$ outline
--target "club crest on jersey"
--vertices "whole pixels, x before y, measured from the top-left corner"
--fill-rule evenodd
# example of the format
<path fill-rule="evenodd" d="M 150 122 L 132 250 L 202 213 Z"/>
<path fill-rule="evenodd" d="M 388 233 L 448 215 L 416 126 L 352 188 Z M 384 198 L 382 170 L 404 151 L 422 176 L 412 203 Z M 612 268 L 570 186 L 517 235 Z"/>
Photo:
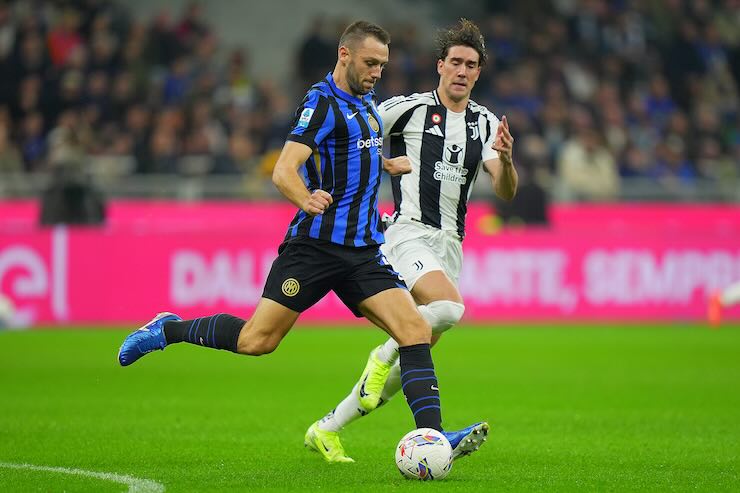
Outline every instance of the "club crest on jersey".
<path fill-rule="evenodd" d="M 471 131 L 471 136 L 469 137 L 473 140 L 476 140 L 480 138 L 480 132 L 478 124 L 478 122 L 468 122 L 467 125 Z"/>
<path fill-rule="evenodd" d="M 376 120 L 372 114 L 368 114 L 368 122 L 372 130 L 377 133 L 380 129 L 378 121 Z"/>
<path fill-rule="evenodd" d="M 288 278 L 282 283 L 281 289 L 283 294 L 288 297 L 292 297 L 296 295 L 300 290 L 300 284 L 296 279 L 292 278 Z"/>

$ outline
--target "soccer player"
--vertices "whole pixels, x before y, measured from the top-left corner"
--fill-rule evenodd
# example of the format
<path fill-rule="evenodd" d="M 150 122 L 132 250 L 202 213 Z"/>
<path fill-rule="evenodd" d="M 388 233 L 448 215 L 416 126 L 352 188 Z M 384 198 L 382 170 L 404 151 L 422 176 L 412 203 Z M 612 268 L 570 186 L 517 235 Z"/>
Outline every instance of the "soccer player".
<path fill-rule="evenodd" d="M 296 114 L 293 126 L 274 169 L 273 181 L 282 194 L 299 208 L 291 224 L 267 279 L 263 295 L 251 318 L 246 321 L 233 315 L 221 314 L 184 321 L 176 314 L 163 312 L 125 339 L 117 356 L 122 366 L 130 365 L 146 354 L 182 342 L 256 356 L 274 351 L 302 312 L 333 290 L 356 316 L 364 316 L 387 332 L 398 342 L 404 390 L 417 428 L 428 427 L 442 431 L 441 404 L 430 348 L 431 328 L 418 312 L 406 286 L 379 250 L 384 240 L 377 207 L 378 193 L 382 169 L 393 175 L 410 171 L 409 158 L 384 159 L 381 152 L 383 131 L 381 118 L 373 101 L 373 88 L 388 60 L 390 38 L 386 31 L 374 24 L 359 21 L 350 25 L 340 37 L 336 67 L 324 79 L 310 88 Z M 454 447 L 472 435 L 479 435 L 483 422 L 456 432 L 443 432 Z M 313 443 L 326 454 L 332 454 L 329 444 Z M 335 461 L 352 461 L 338 456 Z"/>
<path fill-rule="evenodd" d="M 726 287 L 720 291 L 714 292 L 710 295 L 707 313 L 708 320 L 711 326 L 716 327 L 720 327 L 722 320 L 722 312 L 724 308 L 728 308 L 737 304 L 740 303 L 740 282 L 736 282 Z"/>
<path fill-rule="evenodd" d="M 512 199 L 516 191 L 518 178 L 512 159 L 513 140 L 505 115 L 501 121 L 484 107 L 472 101 L 470 95 L 486 59 L 486 50 L 478 26 L 462 18 L 458 25 L 439 34 L 437 67 L 439 82 L 437 89 L 430 92 L 390 98 L 378 107 L 386 139 L 390 137 L 390 156 L 408 155 L 412 166 L 412 173 L 392 178 L 395 212 L 386 231 L 387 241 L 381 250 L 400 273 L 408 286 L 420 312 L 433 328 L 432 345 L 438 341 L 442 333 L 457 323 L 464 313 L 463 301 L 457 286 L 462 260 L 462 242 L 465 232 L 465 217 L 472 184 L 482 166 L 489 174 L 495 193 L 506 201 Z M 361 377 L 348 396 L 323 418 L 310 426 L 306 441 L 318 435 L 323 443 L 332 443 L 334 451 L 343 449 L 338 433 L 343 427 L 386 402 L 402 388 L 404 369 L 399 367 L 399 346 L 392 338 L 372 351 Z M 470 454 L 484 441 L 488 430 L 486 426 L 453 449 L 455 458 Z M 345 454 L 324 455 L 327 460 L 339 457 L 347 458 Z"/>

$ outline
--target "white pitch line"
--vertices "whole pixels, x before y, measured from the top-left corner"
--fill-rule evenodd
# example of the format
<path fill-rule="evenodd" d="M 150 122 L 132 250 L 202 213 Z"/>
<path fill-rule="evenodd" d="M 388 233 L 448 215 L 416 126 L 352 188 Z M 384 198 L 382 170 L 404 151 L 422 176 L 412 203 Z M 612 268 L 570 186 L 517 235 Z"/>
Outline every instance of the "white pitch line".
<path fill-rule="evenodd" d="M 130 476 L 112 473 L 99 472 L 59 467 L 42 466 L 25 463 L 21 464 L 0 462 L 0 468 L 20 469 L 36 471 L 57 473 L 90 477 L 123 484 L 129 487 L 126 493 L 163 493 L 165 489 L 164 485 L 152 480 L 138 478 Z"/>

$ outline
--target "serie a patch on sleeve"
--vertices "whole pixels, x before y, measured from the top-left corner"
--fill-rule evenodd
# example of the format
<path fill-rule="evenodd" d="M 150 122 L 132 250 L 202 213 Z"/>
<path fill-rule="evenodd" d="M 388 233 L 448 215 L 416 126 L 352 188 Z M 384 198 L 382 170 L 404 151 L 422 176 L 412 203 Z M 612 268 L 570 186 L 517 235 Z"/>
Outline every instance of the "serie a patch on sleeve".
<path fill-rule="evenodd" d="M 305 108 L 301 114 L 301 115 L 298 122 L 298 126 L 304 128 L 308 127 L 310 121 L 313 114 L 315 110 L 312 108 Z"/>

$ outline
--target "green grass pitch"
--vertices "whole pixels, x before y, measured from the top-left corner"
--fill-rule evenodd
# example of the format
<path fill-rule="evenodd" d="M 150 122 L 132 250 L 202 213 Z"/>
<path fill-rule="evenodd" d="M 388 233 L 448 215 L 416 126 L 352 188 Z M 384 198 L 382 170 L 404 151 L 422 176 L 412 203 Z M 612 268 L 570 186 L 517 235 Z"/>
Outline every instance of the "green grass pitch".
<path fill-rule="evenodd" d="M 335 405 L 357 380 L 370 348 L 384 339 L 380 330 L 296 328 L 274 354 L 255 359 L 183 344 L 149 355 L 128 369 L 117 366 L 116 351 L 127 331 L 56 329 L 0 333 L 0 491 L 147 491 L 146 486 L 125 484 L 102 477 L 9 467 L 11 463 L 122 475 L 154 481 L 169 492 L 218 491 L 442 491 L 446 492 L 495 491 L 740 491 L 740 327 L 712 331 L 701 326 L 615 326 L 459 328 L 448 333 L 434 352 L 446 426 L 455 429 L 486 418 L 493 428 L 488 441 L 478 453 L 456 462 L 447 480 L 425 484 L 403 480 L 392 460 L 397 439 L 415 426 L 402 397 L 344 430 L 344 446 L 357 463 L 329 465 L 302 446 L 305 428 Z"/>

